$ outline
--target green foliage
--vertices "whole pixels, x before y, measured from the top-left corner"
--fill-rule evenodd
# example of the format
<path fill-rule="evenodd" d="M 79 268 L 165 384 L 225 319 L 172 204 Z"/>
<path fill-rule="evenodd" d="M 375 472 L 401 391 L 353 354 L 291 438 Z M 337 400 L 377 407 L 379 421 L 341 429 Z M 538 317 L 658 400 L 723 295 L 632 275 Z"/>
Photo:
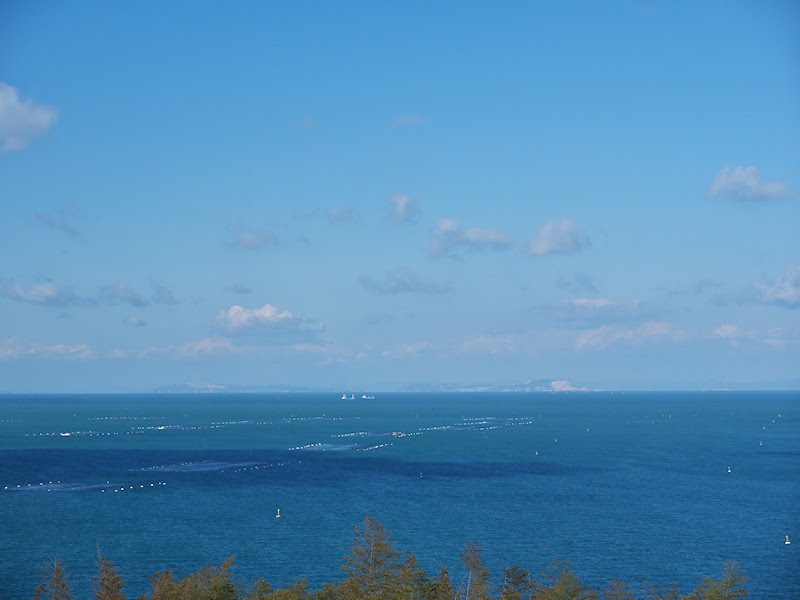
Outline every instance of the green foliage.
<path fill-rule="evenodd" d="M 571 569 L 569 564 L 560 560 L 556 560 L 550 567 L 548 571 L 542 576 L 546 583 L 540 591 L 534 596 L 538 600 L 589 600 L 594 595 L 583 584 Z"/>
<path fill-rule="evenodd" d="M 603 589 L 601 598 L 604 600 L 635 600 L 636 595 L 630 587 L 625 583 L 619 580 L 615 579 L 608 586 Z"/>
<path fill-rule="evenodd" d="M 345 596 L 341 589 L 341 586 L 335 583 L 327 583 L 313 595 L 314 600 L 345 600 Z"/>
<path fill-rule="evenodd" d="M 646 600 L 681 600 L 681 593 L 676 585 L 672 585 L 665 588 L 659 588 L 653 587 L 648 590 Z"/>
<path fill-rule="evenodd" d="M 449 574 L 446 567 L 442 566 L 438 578 L 429 582 L 426 589 L 425 594 L 426 600 L 451 600 L 454 598 L 455 594 Z"/>
<path fill-rule="evenodd" d="M 310 598 L 309 587 L 305 579 L 301 579 L 288 588 L 276 590 L 266 597 L 270 600 L 306 600 Z"/>
<path fill-rule="evenodd" d="M 341 584 L 347 600 L 368 600 L 385 598 L 389 590 L 397 589 L 399 584 L 400 552 L 394 548 L 389 535 L 380 523 L 372 517 L 366 517 L 362 528 L 357 527 L 350 555 L 345 557 L 345 563 L 341 569 L 350 576 Z"/>
<path fill-rule="evenodd" d="M 692 593 L 687 600 L 737 600 L 748 597 L 748 592 L 744 586 L 748 579 L 737 563 L 733 562 L 725 565 L 725 573 L 722 578 L 718 581 L 711 578 L 705 578 L 698 587 Z"/>
<path fill-rule="evenodd" d="M 99 571 L 97 576 L 93 579 L 95 590 L 94 596 L 96 600 L 126 600 L 127 597 L 123 591 L 124 585 L 124 576 L 120 573 L 118 568 L 113 564 L 111 560 L 101 556 L 99 559 Z"/>
<path fill-rule="evenodd" d="M 490 574 L 483 561 L 482 554 L 482 549 L 478 543 L 473 540 L 466 545 L 462 551 L 461 558 L 468 570 L 468 577 L 467 588 L 465 594 L 465 600 L 486 600 L 491 599 L 489 578 Z"/>
<path fill-rule="evenodd" d="M 46 565 L 41 571 L 41 582 L 34 591 L 34 600 L 72 600 L 71 587 L 69 580 L 69 574 L 66 570 L 64 564 L 58 560 L 53 560 L 53 562 Z"/>
<path fill-rule="evenodd" d="M 270 583 L 264 578 L 258 578 L 254 584 L 252 589 L 243 600 L 267 600 L 274 590 Z"/>
<path fill-rule="evenodd" d="M 230 557 L 218 567 L 208 565 L 188 575 L 177 584 L 171 572 L 159 572 L 151 580 L 152 591 L 150 595 L 141 597 L 148 600 L 238 600 L 238 593 L 235 586 L 231 580 L 230 570 L 233 566 L 234 558 Z"/>
<path fill-rule="evenodd" d="M 528 571 L 518 566 L 514 566 L 504 569 L 504 579 L 500 591 L 500 600 L 523 600 L 531 598 L 535 592 L 536 588 L 535 582 Z"/>
<path fill-rule="evenodd" d="M 152 591 L 150 596 L 144 595 L 139 600 L 182 600 L 173 575 L 169 570 L 163 572 L 157 572 L 151 579 L 151 587 Z"/>
<path fill-rule="evenodd" d="M 427 577 L 417 561 L 413 552 L 409 552 L 405 560 L 400 566 L 398 570 L 398 577 L 396 589 L 392 590 L 390 596 L 400 600 L 418 600 L 423 599 L 428 582 Z"/>

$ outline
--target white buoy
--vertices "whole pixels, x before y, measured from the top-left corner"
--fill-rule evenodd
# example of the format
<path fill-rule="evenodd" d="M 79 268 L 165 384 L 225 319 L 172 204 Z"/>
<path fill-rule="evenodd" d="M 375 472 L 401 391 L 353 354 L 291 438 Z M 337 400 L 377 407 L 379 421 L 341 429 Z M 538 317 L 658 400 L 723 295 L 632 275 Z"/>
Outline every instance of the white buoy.
<path fill-rule="evenodd" d="M 728 466 L 727 471 L 729 473 L 731 473 L 731 468 L 732 467 Z"/>
<path fill-rule="evenodd" d="M 787 534 L 785 537 L 785 544 L 788 545 L 791 543 Z"/>
<path fill-rule="evenodd" d="M 281 517 L 280 508 L 278 508 L 277 511 L 277 513 L 275 517 L 276 519 L 280 519 Z"/>

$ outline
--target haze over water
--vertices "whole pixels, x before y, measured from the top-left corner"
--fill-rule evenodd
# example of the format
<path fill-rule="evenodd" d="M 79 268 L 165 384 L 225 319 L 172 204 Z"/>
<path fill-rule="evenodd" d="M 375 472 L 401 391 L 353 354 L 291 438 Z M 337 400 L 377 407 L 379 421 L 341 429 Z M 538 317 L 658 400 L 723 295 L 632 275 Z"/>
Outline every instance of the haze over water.
<path fill-rule="evenodd" d="M 375 400 L 342 401 L 336 394 L 2 396 L 0 406 L 0 597 L 29 597 L 36 583 L 38 566 L 54 556 L 63 559 L 76 577 L 78 590 L 87 592 L 99 549 L 123 567 L 132 596 L 144 591 L 149 575 L 163 568 L 181 574 L 237 554 L 236 576 L 248 582 L 261 575 L 280 585 L 306 575 L 313 585 L 341 578 L 341 556 L 347 552 L 354 527 L 368 514 L 379 518 L 403 550 L 413 549 L 428 572 L 436 572 L 443 561 L 457 583 L 466 575 L 457 557 L 464 543 L 475 538 L 486 548 L 485 559 L 496 577 L 512 563 L 540 573 L 556 556 L 570 561 L 585 582 L 599 587 L 615 577 L 631 582 L 678 583 L 687 592 L 705 575 L 718 576 L 725 561 L 737 560 L 751 578 L 749 588 L 754 598 L 788 598 L 800 595 L 800 395 L 796 392 L 378 394 Z M 788 533 L 796 543 L 782 543 Z"/>

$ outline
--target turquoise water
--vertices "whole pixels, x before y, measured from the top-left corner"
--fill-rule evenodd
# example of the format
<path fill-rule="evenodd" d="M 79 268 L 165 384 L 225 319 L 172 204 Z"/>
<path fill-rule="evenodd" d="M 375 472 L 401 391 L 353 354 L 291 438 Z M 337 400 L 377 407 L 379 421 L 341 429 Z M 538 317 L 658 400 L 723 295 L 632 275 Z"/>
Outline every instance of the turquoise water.
<path fill-rule="evenodd" d="M 413 549 L 430 574 L 445 563 L 456 581 L 465 576 L 457 557 L 464 543 L 477 538 L 495 575 L 513 563 L 540 573 L 556 556 L 569 560 L 582 580 L 599 587 L 615 577 L 634 583 L 677 583 L 687 591 L 705 575 L 719 576 L 724 561 L 738 560 L 752 578 L 749 587 L 754 598 L 800 598 L 800 394 L 796 392 L 705 393 L 467 394 L 378 394 L 375 400 L 342 401 L 337 394 L 249 395 L 118 395 L 0 396 L 0 598 L 28 598 L 33 593 L 39 565 L 56 556 L 67 562 L 79 592 L 88 592 L 99 548 L 127 573 L 131 596 L 145 591 L 149 575 L 161 568 L 181 574 L 237 554 L 236 577 L 248 582 L 261 575 L 280 585 L 306 575 L 313 585 L 341 578 L 341 564 L 355 526 L 368 514 L 379 518 L 402 549 Z M 786 533 L 796 542 L 783 544 Z"/>

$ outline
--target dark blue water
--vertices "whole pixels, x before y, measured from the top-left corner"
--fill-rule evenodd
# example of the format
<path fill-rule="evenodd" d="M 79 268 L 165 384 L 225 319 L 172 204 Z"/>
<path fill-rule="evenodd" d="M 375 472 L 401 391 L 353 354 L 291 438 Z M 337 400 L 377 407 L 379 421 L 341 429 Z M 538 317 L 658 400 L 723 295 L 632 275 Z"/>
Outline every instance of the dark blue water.
<path fill-rule="evenodd" d="M 88 592 L 99 549 L 122 567 L 128 577 L 130 596 L 143 592 L 153 571 L 169 568 L 179 574 L 237 555 L 236 577 L 246 583 L 261 575 L 280 585 L 306 575 L 313 585 L 342 578 L 341 565 L 355 527 L 369 514 L 380 519 L 403 550 L 413 549 L 431 575 L 445 563 L 457 583 L 466 574 L 457 557 L 464 543 L 476 538 L 484 547 L 486 562 L 496 575 L 513 563 L 540 573 L 556 556 L 570 561 L 581 579 L 598 587 L 617 577 L 632 583 L 678 584 L 687 592 L 705 575 L 719 576 L 726 561 L 738 561 L 751 578 L 749 588 L 754 598 L 800 598 L 800 393 L 706 393 L 468 394 L 382 394 L 375 400 L 342 401 L 338 395 L 272 395 L 0 396 L 0 598 L 28 598 L 36 584 L 38 566 L 56 556 L 66 562 L 80 593 Z"/>

